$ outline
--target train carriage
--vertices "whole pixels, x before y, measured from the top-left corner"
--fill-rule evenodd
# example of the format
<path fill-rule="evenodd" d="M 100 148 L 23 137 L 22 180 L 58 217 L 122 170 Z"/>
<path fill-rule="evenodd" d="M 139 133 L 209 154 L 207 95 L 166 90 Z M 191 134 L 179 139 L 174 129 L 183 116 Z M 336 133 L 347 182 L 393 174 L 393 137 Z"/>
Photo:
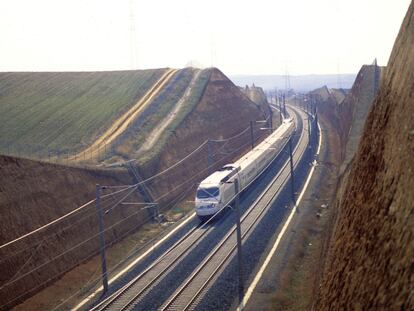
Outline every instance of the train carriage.
<path fill-rule="evenodd" d="M 256 147 L 234 163 L 223 166 L 221 169 L 213 173 L 201 182 L 196 193 L 195 204 L 196 214 L 203 220 L 215 214 L 227 206 L 230 205 L 235 197 L 235 189 L 232 181 L 238 179 L 240 192 L 245 190 L 268 166 L 275 158 L 284 147 L 292 134 L 295 126 L 293 120 L 289 118 L 284 120 L 282 124 L 270 135 Z"/>

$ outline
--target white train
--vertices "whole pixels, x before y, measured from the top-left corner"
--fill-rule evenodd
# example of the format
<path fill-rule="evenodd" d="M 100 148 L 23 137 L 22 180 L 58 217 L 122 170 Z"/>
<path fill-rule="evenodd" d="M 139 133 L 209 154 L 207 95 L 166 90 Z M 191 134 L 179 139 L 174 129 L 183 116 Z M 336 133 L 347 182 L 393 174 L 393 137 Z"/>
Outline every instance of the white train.
<path fill-rule="evenodd" d="M 285 145 L 294 130 L 295 126 L 293 120 L 290 118 L 284 120 L 282 124 L 276 130 L 257 146 L 240 159 L 234 163 L 223 166 L 220 170 L 215 172 L 202 181 L 199 186 L 196 193 L 195 204 L 196 213 L 199 218 L 203 220 L 213 215 L 225 206 L 228 206 L 235 197 L 235 188 L 233 183 L 227 183 L 230 180 L 238 179 L 240 192 L 247 188 L 265 169 Z"/>

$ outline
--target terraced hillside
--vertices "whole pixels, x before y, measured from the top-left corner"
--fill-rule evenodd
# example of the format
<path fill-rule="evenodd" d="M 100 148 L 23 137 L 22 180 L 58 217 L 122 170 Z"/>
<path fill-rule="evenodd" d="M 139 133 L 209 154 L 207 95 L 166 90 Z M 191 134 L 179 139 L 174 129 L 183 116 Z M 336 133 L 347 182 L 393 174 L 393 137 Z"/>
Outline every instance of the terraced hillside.
<path fill-rule="evenodd" d="M 91 143 L 102 132 L 120 116 L 133 106 L 166 71 L 166 69 L 108 72 L 27 73 L 0 73 L 0 152 L 4 154 L 12 154 L 30 157 L 36 155 L 47 156 L 49 151 L 71 152 L 80 150 Z"/>

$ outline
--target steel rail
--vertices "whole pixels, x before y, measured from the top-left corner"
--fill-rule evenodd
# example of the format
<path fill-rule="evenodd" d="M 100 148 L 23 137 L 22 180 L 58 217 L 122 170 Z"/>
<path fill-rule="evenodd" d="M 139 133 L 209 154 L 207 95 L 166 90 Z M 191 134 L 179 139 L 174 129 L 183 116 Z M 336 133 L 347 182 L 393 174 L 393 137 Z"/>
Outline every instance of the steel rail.
<path fill-rule="evenodd" d="M 198 229 L 202 227 L 195 227 L 188 232 L 181 238 L 160 257 L 136 277 L 116 292 L 90 310 L 102 310 L 109 309 L 120 302 L 124 305 L 116 310 L 123 310 L 127 309 L 138 300 L 143 297 L 143 294 L 151 288 L 161 277 L 166 275 L 166 271 L 171 270 L 183 257 L 186 254 L 197 244 L 200 242 L 202 237 L 212 230 L 212 226 L 207 230 L 202 231 L 198 236 L 192 237 L 185 249 L 181 251 L 181 253 L 177 254 L 173 257 L 173 261 L 163 268 L 145 284 L 140 288 L 137 291 L 132 297 L 127 297 L 123 298 L 122 296 L 127 294 L 127 292 L 133 288 L 146 274 L 155 268 L 175 250 L 185 241 Z M 252 212 L 254 205 L 242 216 L 243 221 Z M 271 185 L 268 186 L 257 201 L 263 197 L 276 180 L 274 180 Z M 284 165 L 275 179 L 279 177 L 281 171 L 285 169 L 288 163 L 288 160 Z M 275 157 L 276 158 L 285 147 L 286 143 L 281 150 Z M 294 153 L 296 153 L 297 148 L 299 147 L 299 142 L 295 149 Z M 257 176 L 259 177 L 265 169 Z M 233 231 L 227 234 L 227 235 L 231 235 Z M 303 136 L 303 132 L 302 130 L 301 140 Z M 126 299 L 127 303 L 122 303 Z"/>
<path fill-rule="evenodd" d="M 160 310 L 188 310 L 210 282 L 217 274 L 233 253 L 236 248 L 236 244 L 234 244 L 227 253 L 225 253 L 219 264 L 215 266 L 213 264 L 213 271 L 204 271 L 208 275 L 207 279 L 203 282 L 194 295 L 184 304 L 176 306 L 174 304 L 180 296 L 182 296 L 185 290 L 191 286 L 196 277 L 206 269 L 208 269 L 208 265 L 211 261 L 222 249 L 226 250 L 227 243 L 234 234 L 236 230 L 235 225 L 220 242 L 217 246 L 189 277 L 185 282 L 164 305 Z M 281 188 L 284 187 L 289 177 L 289 173 L 287 167 L 289 164 L 289 160 L 284 163 L 282 168 L 272 181 L 256 200 L 242 218 L 241 222 L 245 225 L 245 220 L 258 205 L 262 205 L 262 208 L 245 230 L 242 235 L 243 240 L 251 230 L 256 225 L 263 214 L 267 210 L 269 205 L 278 194 Z M 307 143 L 302 143 L 305 141 L 304 130 L 302 130 L 301 137 L 293 153 L 296 155 L 299 147 L 301 147 L 299 156 L 294 163 L 295 169 L 306 151 Z M 268 194 L 269 190 L 273 187 L 276 182 L 280 182 L 280 184 L 265 204 L 261 204 L 262 199 Z M 284 172 L 284 176 L 281 183 L 279 179 Z"/>

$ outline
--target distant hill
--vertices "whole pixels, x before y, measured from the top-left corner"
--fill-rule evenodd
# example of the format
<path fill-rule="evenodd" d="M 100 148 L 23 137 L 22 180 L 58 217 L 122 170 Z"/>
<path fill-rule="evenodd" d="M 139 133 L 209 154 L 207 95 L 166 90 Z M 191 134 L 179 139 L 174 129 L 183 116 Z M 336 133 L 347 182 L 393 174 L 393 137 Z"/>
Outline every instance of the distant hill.
<path fill-rule="evenodd" d="M 356 74 L 343 74 L 337 75 L 333 74 L 327 75 L 318 75 L 305 75 L 289 76 L 290 84 L 290 88 L 300 92 L 307 92 L 325 85 L 329 88 L 341 88 L 348 89 L 352 87 Z M 237 85 L 243 87 L 254 84 L 261 87 L 265 90 L 284 89 L 286 88 L 286 79 L 285 75 L 236 75 L 228 77 Z"/>

